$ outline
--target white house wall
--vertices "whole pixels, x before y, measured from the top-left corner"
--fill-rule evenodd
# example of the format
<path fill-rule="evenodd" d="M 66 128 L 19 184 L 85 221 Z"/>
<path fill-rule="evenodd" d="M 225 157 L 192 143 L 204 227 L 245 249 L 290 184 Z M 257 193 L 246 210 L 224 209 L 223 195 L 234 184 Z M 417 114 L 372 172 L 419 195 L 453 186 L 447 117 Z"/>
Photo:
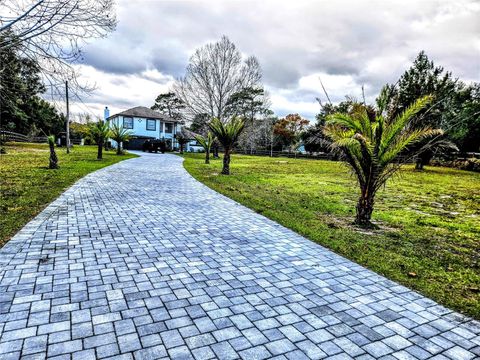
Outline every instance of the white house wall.
<path fill-rule="evenodd" d="M 157 139 L 172 139 L 172 143 L 176 146 L 178 146 L 174 140 L 174 134 L 181 129 L 181 125 L 177 123 L 173 123 L 173 133 L 165 133 L 165 122 L 158 119 L 150 119 L 155 120 L 156 126 L 155 131 L 146 129 L 147 118 L 133 117 L 133 128 L 127 130 L 130 130 L 134 136 L 142 136 L 151 137 Z M 117 116 L 109 120 L 111 124 L 118 124 L 123 127 L 123 116 Z M 112 145 L 116 148 L 116 142 L 112 140 Z"/>

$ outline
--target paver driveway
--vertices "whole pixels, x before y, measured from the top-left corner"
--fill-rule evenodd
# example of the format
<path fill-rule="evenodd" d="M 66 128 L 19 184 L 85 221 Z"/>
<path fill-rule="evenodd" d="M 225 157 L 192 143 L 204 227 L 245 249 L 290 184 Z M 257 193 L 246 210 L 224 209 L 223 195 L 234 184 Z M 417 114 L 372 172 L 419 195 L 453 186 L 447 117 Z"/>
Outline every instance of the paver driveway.
<path fill-rule="evenodd" d="M 182 167 L 182 158 L 173 155 L 147 154 L 139 158 L 128 160 L 89 175 L 74 185 L 10 241 L 1 251 L 0 304 L 0 359 L 21 358 L 95 359 L 115 356 L 124 359 L 190 358 L 255 359 L 276 357 L 285 359 L 322 358 L 405 358 L 469 359 L 480 356 L 480 325 L 321 247 L 209 189 L 190 177 Z"/>

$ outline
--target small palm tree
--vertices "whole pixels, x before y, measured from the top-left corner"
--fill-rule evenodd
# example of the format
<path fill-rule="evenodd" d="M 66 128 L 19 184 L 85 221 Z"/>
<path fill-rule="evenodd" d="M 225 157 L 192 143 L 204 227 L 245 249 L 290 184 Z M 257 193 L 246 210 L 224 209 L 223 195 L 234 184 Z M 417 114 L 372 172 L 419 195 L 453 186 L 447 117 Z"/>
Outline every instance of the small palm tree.
<path fill-rule="evenodd" d="M 215 138 L 212 132 L 208 131 L 206 136 L 205 137 L 201 135 L 195 135 L 195 138 L 200 145 L 204 148 L 205 152 L 205 164 L 209 164 L 210 162 L 210 152 L 212 145 L 215 140 Z"/>
<path fill-rule="evenodd" d="M 230 158 L 231 152 L 238 138 L 242 132 L 245 126 L 244 120 L 239 117 L 233 117 L 225 124 L 221 122 L 218 118 L 214 118 L 209 124 L 209 128 L 223 146 L 224 150 L 223 165 L 222 174 L 226 175 L 230 175 Z"/>
<path fill-rule="evenodd" d="M 111 128 L 110 136 L 117 144 L 117 149 L 116 153 L 117 155 L 121 155 L 122 153 L 122 149 L 123 143 L 129 140 L 132 136 L 132 132 L 129 130 L 123 128 L 123 126 L 117 124 L 113 124 Z"/>
<path fill-rule="evenodd" d="M 59 167 L 58 162 L 58 158 L 55 151 L 55 136 L 51 135 L 47 137 L 47 141 L 49 146 L 50 151 L 49 164 L 49 169 L 58 169 Z"/>
<path fill-rule="evenodd" d="M 191 137 L 190 133 L 184 128 L 182 128 L 176 135 L 176 139 L 179 145 L 180 154 L 183 154 L 184 148 L 186 144 L 190 141 Z"/>
<path fill-rule="evenodd" d="M 415 128 L 412 124 L 416 114 L 432 101 L 432 96 L 426 96 L 418 99 L 399 115 L 389 118 L 382 109 L 377 109 L 358 103 L 353 104 L 349 113 L 336 113 L 328 116 L 323 132 L 331 141 L 332 148 L 339 150 L 347 164 L 351 167 L 357 178 L 360 186 L 360 195 L 356 209 L 356 218 L 355 223 L 364 227 L 373 227 L 371 220 L 374 204 L 375 194 L 399 168 L 402 164 L 416 156 L 419 150 L 412 150 L 412 146 L 426 139 L 430 139 L 443 134 L 442 130 L 428 127 L 420 128 Z"/>
<path fill-rule="evenodd" d="M 110 131 L 108 123 L 100 120 L 95 123 L 91 123 L 88 130 L 90 135 L 95 141 L 98 147 L 97 152 L 97 159 L 100 160 L 103 158 L 103 147 L 105 140 L 109 137 Z"/>

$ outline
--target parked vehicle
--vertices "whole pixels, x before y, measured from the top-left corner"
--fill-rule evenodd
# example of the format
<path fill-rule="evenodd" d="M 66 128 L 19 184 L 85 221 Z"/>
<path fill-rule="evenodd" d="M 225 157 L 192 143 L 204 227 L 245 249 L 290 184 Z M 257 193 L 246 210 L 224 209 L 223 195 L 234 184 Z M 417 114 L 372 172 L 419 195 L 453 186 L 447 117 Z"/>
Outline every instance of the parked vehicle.
<path fill-rule="evenodd" d="M 165 140 L 152 140 L 148 139 L 143 143 L 142 150 L 143 152 L 147 152 L 147 151 L 151 153 L 153 152 L 158 153 L 158 152 L 165 153 L 168 149 L 169 151 L 167 144 Z"/>

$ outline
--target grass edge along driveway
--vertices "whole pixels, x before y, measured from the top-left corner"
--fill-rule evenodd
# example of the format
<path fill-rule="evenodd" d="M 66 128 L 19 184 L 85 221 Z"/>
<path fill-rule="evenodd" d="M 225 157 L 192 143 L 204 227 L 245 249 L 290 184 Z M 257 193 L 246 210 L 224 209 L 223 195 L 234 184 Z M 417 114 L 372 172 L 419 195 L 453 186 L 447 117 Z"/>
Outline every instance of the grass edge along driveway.
<path fill-rule="evenodd" d="M 7 154 L 0 155 L 0 248 L 26 224 L 68 188 L 81 178 L 90 173 L 99 169 L 136 156 L 132 154 L 117 156 L 114 151 L 104 152 L 103 160 L 97 160 L 97 146 L 73 146 L 70 154 L 66 154 L 65 148 L 56 148 L 60 168 L 56 170 L 48 169 L 49 153 L 48 144 L 12 143 L 6 143 Z"/>
<path fill-rule="evenodd" d="M 352 226 L 358 191 L 354 178 L 344 164 L 340 162 L 234 155 L 232 161 L 232 176 L 220 176 L 221 160 L 215 160 L 209 165 L 204 165 L 204 154 L 185 154 L 184 167 L 193 177 L 215 190 L 351 260 L 423 294 L 450 308 L 480 320 L 480 174 L 448 168 L 429 167 L 423 172 L 414 171 L 413 166 L 407 166 L 380 191 L 377 197 L 373 219 L 380 226 L 379 230 L 367 231 Z"/>

